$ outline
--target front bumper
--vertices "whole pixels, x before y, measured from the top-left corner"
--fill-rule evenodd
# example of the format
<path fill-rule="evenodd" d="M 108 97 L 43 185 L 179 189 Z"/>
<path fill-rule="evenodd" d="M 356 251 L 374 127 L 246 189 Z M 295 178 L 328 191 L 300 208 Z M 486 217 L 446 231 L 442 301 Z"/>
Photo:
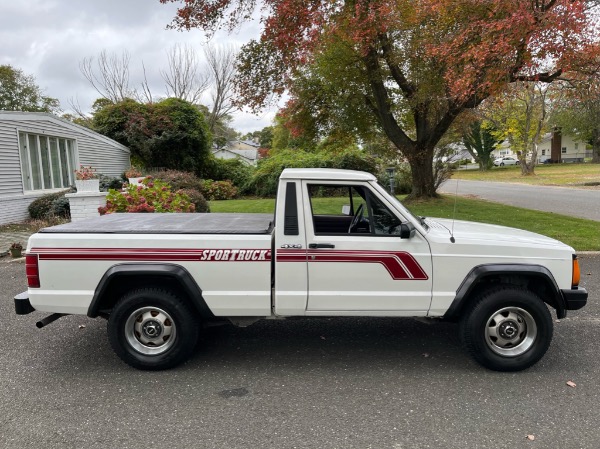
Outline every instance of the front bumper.
<path fill-rule="evenodd" d="M 567 289 L 561 290 L 564 299 L 565 309 L 568 310 L 576 310 L 580 309 L 586 305 L 588 297 L 588 292 L 583 288 L 579 288 L 575 289 Z"/>
<path fill-rule="evenodd" d="M 19 294 L 14 297 L 15 311 L 17 315 L 26 315 L 36 310 L 31 306 L 27 290 L 26 291 Z"/>

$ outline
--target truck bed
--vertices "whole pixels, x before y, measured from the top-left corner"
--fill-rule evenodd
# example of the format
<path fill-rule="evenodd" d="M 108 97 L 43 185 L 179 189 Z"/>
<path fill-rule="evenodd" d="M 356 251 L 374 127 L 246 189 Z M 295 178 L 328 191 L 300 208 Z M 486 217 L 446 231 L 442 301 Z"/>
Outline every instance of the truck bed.
<path fill-rule="evenodd" d="M 45 228 L 38 232 L 43 233 L 75 233 L 98 234 L 233 234 L 258 235 L 271 234 L 273 227 L 273 214 L 196 213 L 115 213 L 91 219 Z"/>

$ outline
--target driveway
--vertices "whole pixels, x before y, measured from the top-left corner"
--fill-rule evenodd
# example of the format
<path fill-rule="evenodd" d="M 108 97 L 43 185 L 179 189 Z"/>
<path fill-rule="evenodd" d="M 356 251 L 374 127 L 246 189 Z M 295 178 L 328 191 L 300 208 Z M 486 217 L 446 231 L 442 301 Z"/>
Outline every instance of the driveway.
<path fill-rule="evenodd" d="M 479 198 L 514 206 L 566 215 L 600 221 L 600 189 L 585 189 L 561 187 L 535 186 L 519 184 L 459 180 L 453 179 L 445 182 L 438 191 L 447 194 L 455 194 L 458 185 L 458 195 L 473 195 Z"/>
<path fill-rule="evenodd" d="M 591 293 L 589 305 L 556 324 L 553 343 L 542 362 L 521 373 L 499 373 L 486 370 L 470 360 L 459 346 L 456 325 L 448 323 L 429 324 L 402 318 L 299 319 L 286 321 L 263 321 L 247 328 L 221 327 L 207 331 L 192 360 L 177 369 L 161 372 L 141 372 L 125 366 L 113 353 L 107 341 L 105 321 L 70 315 L 38 331 L 33 324 L 45 314 L 39 313 L 19 317 L 14 314 L 12 297 L 25 288 L 24 264 L 0 262 L 0 414 L 0 448 L 46 447 L 51 448 L 310 448 L 439 449 L 468 448 L 572 448 L 597 449 L 600 436 L 597 407 L 600 400 L 600 325 L 600 256 L 581 255 L 583 282 Z"/>

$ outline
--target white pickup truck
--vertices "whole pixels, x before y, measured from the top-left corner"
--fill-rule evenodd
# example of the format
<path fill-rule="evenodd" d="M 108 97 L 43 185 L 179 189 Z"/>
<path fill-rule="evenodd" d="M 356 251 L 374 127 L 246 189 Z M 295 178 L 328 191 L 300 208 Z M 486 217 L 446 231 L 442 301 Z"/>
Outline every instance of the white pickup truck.
<path fill-rule="evenodd" d="M 492 370 L 509 371 L 522 370 L 536 363 L 547 351 L 553 335 L 553 321 L 547 305 L 555 309 L 558 318 L 587 304 L 587 291 L 579 286 L 579 266 L 573 249 L 559 241 L 521 230 L 485 224 L 416 217 L 378 183 L 374 176 L 364 172 L 324 169 L 285 169 L 280 178 L 275 215 L 253 214 L 115 214 L 43 229 L 29 239 L 26 257 L 27 291 L 15 297 L 16 314 L 24 315 L 35 310 L 54 313 L 36 324 L 41 327 L 68 313 L 107 318 L 109 341 L 120 358 L 133 367 L 144 369 L 166 369 L 184 362 L 193 352 L 203 323 L 228 320 L 242 326 L 264 318 L 343 316 L 427 317 L 458 321 L 461 338 L 472 358 Z"/>

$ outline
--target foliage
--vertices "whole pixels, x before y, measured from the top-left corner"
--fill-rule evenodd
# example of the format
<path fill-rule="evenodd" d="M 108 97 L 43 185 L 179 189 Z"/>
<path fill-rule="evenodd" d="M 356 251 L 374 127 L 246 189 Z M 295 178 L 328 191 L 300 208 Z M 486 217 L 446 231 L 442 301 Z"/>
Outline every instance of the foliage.
<path fill-rule="evenodd" d="M 60 198 L 64 198 L 67 193 L 72 193 L 71 189 L 44 195 L 34 200 L 28 207 L 28 211 L 31 218 L 43 220 L 48 218 L 54 215 L 54 202 Z M 70 216 L 70 208 L 63 206 L 57 206 L 56 210 L 63 213 L 56 214 L 61 217 L 66 217 Z"/>
<path fill-rule="evenodd" d="M 122 188 L 124 182 L 122 179 L 101 174 L 99 176 L 99 191 L 105 192 L 110 189 L 114 189 L 118 190 Z"/>
<path fill-rule="evenodd" d="M 209 201 L 216 200 L 227 200 L 232 199 L 236 197 L 238 193 L 238 189 L 229 181 L 221 181 L 205 180 L 203 186 L 202 193 Z"/>
<path fill-rule="evenodd" d="M 276 193 L 279 177 L 284 168 L 333 168 L 365 171 L 376 174 L 378 170 L 377 161 L 374 157 L 356 148 L 350 148 L 338 154 L 333 154 L 325 151 L 317 152 L 310 152 L 299 150 L 283 150 L 273 151 L 270 157 L 259 161 L 257 169 L 250 183 L 248 190 L 259 196 L 270 196 Z"/>
<path fill-rule="evenodd" d="M 169 169 L 190 170 L 199 175 L 204 173 L 210 157 L 211 137 L 204 117 L 197 107 L 183 100 L 171 98 L 154 103 L 144 104 L 128 99 L 115 103 L 104 104 L 94 113 L 93 124 L 95 130 L 117 141 L 130 148 L 133 160 L 137 161 L 146 167 L 164 167 Z"/>
<path fill-rule="evenodd" d="M 205 198 L 203 194 L 199 191 L 195 189 L 183 189 L 177 191 L 177 193 L 185 195 L 189 198 L 190 202 L 194 205 L 195 209 L 194 211 L 198 213 L 206 213 L 210 212 L 210 207 L 208 202 Z"/>
<path fill-rule="evenodd" d="M 466 149 L 475 159 L 482 171 L 490 169 L 493 166 L 492 153 L 502 141 L 498 136 L 496 128 L 489 122 L 478 120 L 474 120 L 468 127 L 462 138 Z"/>
<path fill-rule="evenodd" d="M 49 217 L 45 218 L 53 217 L 66 218 L 70 218 L 71 215 L 70 210 L 70 201 L 66 196 L 62 196 L 57 198 L 52 202 Z"/>
<path fill-rule="evenodd" d="M 15 111 L 37 112 L 58 113 L 60 109 L 58 100 L 44 95 L 42 90 L 36 83 L 35 79 L 32 75 L 27 75 L 21 70 L 8 65 L 0 65 L 0 110 Z"/>
<path fill-rule="evenodd" d="M 239 191 L 244 191 L 250 181 L 255 170 L 255 168 L 245 163 L 238 158 L 224 159 L 213 158 L 210 163 L 209 174 L 210 178 L 219 181 L 230 181 L 237 187 Z"/>
<path fill-rule="evenodd" d="M 261 37 L 244 46 L 240 57 L 237 87 L 241 102 L 258 110 L 271 100 L 272 95 L 292 91 L 292 101 L 311 99 L 305 92 L 317 92 L 317 105 L 323 105 L 324 116 L 334 127 L 344 123 L 338 117 L 350 116 L 354 110 L 359 118 L 369 116 L 393 144 L 400 155 L 407 158 L 413 174 L 413 197 L 435 197 L 433 169 L 434 149 L 444 134 L 463 111 L 476 107 L 489 96 L 499 93 L 510 83 L 518 81 L 554 82 L 569 71 L 577 71 L 584 60 L 591 61 L 599 55 L 597 17 L 587 0 L 560 0 L 525 2 L 510 0 L 421 0 L 326 1 L 265 0 L 261 2 L 263 30 Z M 179 29 L 202 28 L 211 33 L 222 27 L 232 29 L 241 22 L 252 20 L 255 1 L 237 0 L 159 0 L 163 3 L 178 3 L 180 8 L 171 26 Z M 302 84 L 303 75 L 316 65 L 320 67 L 315 77 L 309 74 L 307 83 Z M 334 52 L 336 59 L 319 57 Z M 341 98 L 350 101 L 336 101 L 335 93 Z M 366 131 L 371 132 L 372 126 L 363 126 Z M 336 111 L 336 106 L 346 110 Z"/>
<path fill-rule="evenodd" d="M 154 177 L 158 180 L 165 182 L 171 186 L 172 190 L 178 193 L 182 193 L 188 196 L 190 200 L 195 206 L 195 212 L 210 212 L 209 206 L 203 194 L 204 182 L 194 174 L 190 172 L 179 171 L 175 170 L 163 170 L 155 173 Z"/>
<path fill-rule="evenodd" d="M 250 132 L 243 136 L 243 140 L 252 140 L 257 139 L 261 148 L 272 148 L 273 132 L 273 126 L 268 126 L 259 131 Z"/>
<path fill-rule="evenodd" d="M 99 176 L 96 171 L 92 166 L 84 167 L 86 166 L 80 166 L 80 168 L 74 170 L 75 176 L 77 180 L 85 180 L 98 179 Z"/>
<path fill-rule="evenodd" d="M 130 178 L 134 178 L 141 177 L 142 175 L 142 173 L 140 169 L 133 165 L 129 168 L 129 169 L 125 171 L 125 177 Z"/>
<path fill-rule="evenodd" d="M 517 153 L 523 174 L 533 174 L 537 161 L 537 148 L 543 137 L 550 129 L 550 125 L 553 119 L 556 101 L 564 91 L 560 82 L 549 85 L 537 82 L 514 83 L 503 95 L 491 98 L 483 105 L 482 112 L 487 119 L 492 122 L 496 130 L 492 131 L 500 140 L 508 139 L 511 149 Z"/>
<path fill-rule="evenodd" d="M 412 188 L 412 178 L 409 164 L 401 163 L 385 167 L 386 168 L 394 168 L 394 190 L 395 194 L 409 194 Z M 377 175 L 378 182 L 389 191 L 390 181 L 389 176 L 385 169 L 381 169 Z"/>
<path fill-rule="evenodd" d="M 194 212 L 195 208 L 187 195 L 180 193 L 173 193 L 170 186 L 166 183 L 160 180 L 156 180 L 149 176 L 142 180 L 142 185 L 137 185 L 128 184 L 124 191 L 110 190 L 107 196 L 106 206 L 97 208 L 101 215 L 119 212 L 139 213 L 166 212 Z"/>
<path fill-rule="evenodd" d="M 164 170 L 155 173 L 154 177 L 158 180 L 165 182 L 170 185 L 173 190 L 176 191 L 183 189 L 191 189 L 201 191 L 203 187 L 203 181 L 193 173 L 185 171 L 173 170 Z"/>

